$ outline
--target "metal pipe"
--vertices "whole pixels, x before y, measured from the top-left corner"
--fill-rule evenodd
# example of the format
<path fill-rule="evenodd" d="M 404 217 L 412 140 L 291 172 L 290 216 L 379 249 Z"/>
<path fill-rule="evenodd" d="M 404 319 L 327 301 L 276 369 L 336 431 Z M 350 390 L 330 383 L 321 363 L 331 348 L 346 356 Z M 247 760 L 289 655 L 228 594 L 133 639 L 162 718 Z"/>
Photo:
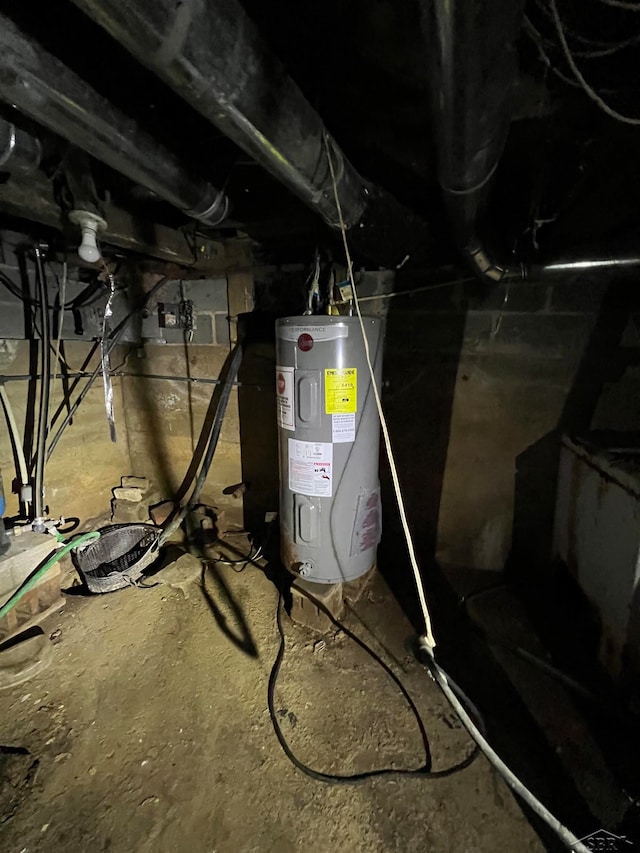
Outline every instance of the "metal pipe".
<path fill-rule="evenodd" d="M 337 228 L 338 220 L 323 137 L 325 130 L 322 120 L 287 73 L 284 67 L 270 52 L 257 29 L 238 0 L 216 0 L 176 3 L 172 0 L 73 0 L 80 8 L 106 30 L 143 64 L 159 75 L 168 85 L 306 203 L 318 210 L 328 223 Z M 330 140 L 334 162 L 339 164 L 338 192 L 346 223 L 351 226 L 360 220 L 365 208 L 364 183 L 334 141 Z"/>
<path fill-rule="evenodd" d="M 197 237 L 197 245 L 191 246 L 182 231 L 170 228 L 155 222 L 143 222 L 128 211 L 104 201 L 103 206 L 107 229 L 101 235 L 102 240 L 111 245 L 199 270 L 205 271 L 216 262 L 209 259 L 222 251 L 221 244 Z M 62 212 L 55 198 L 53 185 L 43 173 L 35 173 L 25 180 L 14 177 L 4 183 L 0 183 L 0 210 L 14 216 L 61 230 L 66 230 L 69 226 L 63 219 Z"/>
<path fill-rule="evenodd" d="M 42 155 L 42 150 L 40 142 L 37 138 L 19 128 L 15 124 L 0 117 L 0 171 L 11 174 L 30 175 L 39 167 Z"/>
<path fill-rule="evenodd" d="M 225 219 L 228 211 L 228 199 L 223 192 L 188 172 L 173 154 L 140 129 L 137 123 L 116 108 L 55 57 L 48 53 L 18 29 L 8 17 L 0 14 L 0 97 L 40 123 L 135 182 L 147 188 L 189 216 L 215 226 Z"/>
<path fill-rule="evenodd" d="M 607 270 L 624 271 L 637 269 L 640 265 L 640 256 L 630 257 L 611 257 L 601 258 L 565 260 L 560 260 L 541 265 L 539 269 L 541 275 L 560 273 L 583 272 Z"/>
<path fill-rule="evenodd" d="M 591 246 L 587 250 L 560 253 L 555 259 L 538 261 L 532 264 L 500 259 L 482 232 L 486 227 L 484 212 L 489 191 L 505 145 L 511 118 L 511 101 L 517 70 L 515 45 L 524 19 L 524 0 L 478 0 L 472 3 L 461 0 L 420 0 L 431 65 L 430 72 L 432 111 L 438 158 L 438 175 L 456 241 L 476 275 L 490 285 L 503 279 L 516 280 L 600 270 L 621 273 L 639 267 L 640 258 L 634 255 L 631 241 L 619 251 L 594 252 Z"/>
<path fill-rule="evenodd" d="M 140 63 L 153 71 L 182 98 L 336 229 L 340 225 L 326 150 L 330 150 L 336 173 L 336 188 L 345 223 L 353 231 L 351 242 L 364 256 L 395 267 L 408 253 L 414 258 L 428 251 L 429 233 L 427 225 L 382 189 L 371 185 L 361 177 L 327 131 L 322 120 L 270 50 L 239 0 L 208 0 L 204 2 L 165 0 L 72 0 L 82 10 L 123 45 Z"/>
<path fill-rule="evenodd" d="M 515 43 L 523 22 L 524 0 L 478 0 L 472 3 L 461 0 L 420 0 L 430 60 L 431 104 L 435 130 L 438 159 L 438 175 L 456 240 L 478 276 L 490 281 L 499 281 L 508 270 L 496 261 L 478 231 L 484 204 L 506 142 L 511 116 L 511 100 L 516 74 Z"/>
<path fill-rule="evenodd" d="M 47 286 L 43 260 L 43 250 L 41 246 L 35 245 L 36 278 L 38 287 L 41 321 L 41 372 L 35 470 L 34 485 L 34 524 L 42 524 L 44 513 L 44 476 L 46 461 L 46 443 L 49 418 L 49 405 L 51 376 L 50 325 Z"/>

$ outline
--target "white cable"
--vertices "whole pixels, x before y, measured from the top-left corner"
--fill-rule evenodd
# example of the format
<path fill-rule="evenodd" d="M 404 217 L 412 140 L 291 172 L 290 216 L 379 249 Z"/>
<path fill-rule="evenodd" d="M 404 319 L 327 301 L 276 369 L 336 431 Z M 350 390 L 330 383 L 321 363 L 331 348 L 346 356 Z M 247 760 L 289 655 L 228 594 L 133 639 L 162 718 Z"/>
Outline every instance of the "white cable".
<path fill-rule="evenodd" d="M 60 361 L 60 353 L 62 336 L 64 319 L 66 291 L 68 269 L 66 259 L 63 263 L 63 268 L 62 281 L 59 285 L 59 302 L 60 304 L 58 316 L 58 330 L 55 353 L 53 372 L 54 377 L 59 370 L 62 375 L 62 365 Z M 52 421 L 52 400 L 53 394 L 50 394 L 49 401 L 49 410 L 47 414 L 47 427 L 46 438 L 50 435 L 53 424 Z M 44 464 L 46 470 L 47 459 L 48 459 L 46 452 Z"/>
<path fill-rule="evenodd" d="M 357 297 L 359 303 L 378 300 L 394 298 L 400 296 L 407 296 L 438 289 L 459 284 L 467 283 L 475 280 L 474 278 L 468 277 L 426 286 L 404 291 L 396 291 L 363 297 Z"/>
<path fill-rule="evenodd" d="M 566 36 L 579 42 L 589 48 L 573 50 L 573 55 L 588 58 L 597 58 L 610 55 L 626 48 L 636 45 L 640 39 L 640 35 L 636 34 L 622 40 L 616 41 L 589 38 L 572 29 L 563 20 L 563 29 Z M 538 8 L 549 20 L 553 21 L 553 16 L 547 7 L 543 4 L 542 0 L 538 0 L 537 4 Z M 538 33 L 541 39 L 550 47 L 558 46 Z M 525 14 L 525 20 L 529 20 Z"/>
<path fill-rule="evenodd" d="M 353 271 L 353 267 L 346 237 L 346 228 L 337 191 L 337 186 L 335 172 L 329 144 L 325 136 L 325 142 L 339 220 L 347 264 L 348 274 L 352 289 L 353 299 L 360 324 L 366 358 L 379 417 L 392 476 L 393 485 L 409 555 L 411 565 L 413 570 L 425 628 L 425 637 L 428 644 L 431 649 L 435 648 L 435 640 L 433 635 L 430 615 L 412 538 L 407 519 L 403 498 L 387 425 L 377 385 L 364 323 L 360 309 Z"/>
<path fill-rule="evenodd" d="M 588 848 L 546 808 L 501 759 L 471 719 L 451 688 L 446 674 L 435 661 L 433 651 L 436 644 L 434 636 L 422 578 L 415 554 L 414 546 L 406 515 L 404 502 L 386 420 L 378 390 L 365 328 L 359 305 L 351 258 L 337 188 L 336 178 L 329 145 L 325 136 L 325 143 L 342 238 L 356 311 L 359 319 L 367 362 L 383 434 L 396 497 L 425 625 L 425 635 L 420 638 L 420 648 L 428 654 L 435 679 L 467 730 L 484 754 L 513 790 L 517 792 L 540 818 L 576 853 L 589 853 Z"/>
<path fill-rule="evenodd" d="M 54 377 L 58 370 L 62 373 L 62 365 L 60 361 L 60 352 L 63 329 L 67 279 L 68 269 L 66 259 L 63 263 L 63 270 L 62 281 L 59 287 L 59 298 L 60 306 L 58 314 L 58 333 L 56 343 L 54 366 Z M 49 431 L 51 428 L 51 421 L 49 421 Z M 51 410 L 51 398 L 50 400 L 50 412 Z"/>
<path fill-rule="evenodd" d="M 601 97 L 587 82 L 578 68 L 570 49 L 564 31 L 563 24 L 560 18 L 557 8 L 556 0 L 549 0 L 549 5 L 554 21 L 559 39 L 567 62 L 577 80 L 585 92 L 594 103 L 603 111 L 612 118 L 629 125 L 636 126 L 640 126 L 640 118 L 635 118 L 623 115 L 607 104 Z"/>
<path fill-rule="evenodd" d="M 29 483 L 29 479 L 26 460 L 14 413 L 4 384 L 0 384 L 0 395 L 6 414 L 8 426 L 12 437 L 16 452 L 19 471 L 21 482 L 21 486 L 27 486 Z"/>
<path fill-rule="evenodd" d="M 510 769 L 491 746 L 470 717 L 450 686 L 446 674 L 435 661 L 430 649 L 424 649 L 431 656 L 430 667 L 438 684 L 467 730 L 487 758 L 507 783 L 558 836 L 573 853 L 589 853 L 589 848 L 551 813 Z"/>

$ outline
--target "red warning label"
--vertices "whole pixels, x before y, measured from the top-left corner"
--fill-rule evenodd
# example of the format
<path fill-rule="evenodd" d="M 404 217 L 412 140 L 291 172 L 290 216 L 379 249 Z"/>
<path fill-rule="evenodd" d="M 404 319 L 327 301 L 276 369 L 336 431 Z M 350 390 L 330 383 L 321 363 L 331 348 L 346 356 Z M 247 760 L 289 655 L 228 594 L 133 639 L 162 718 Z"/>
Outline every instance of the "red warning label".
<path fill-rule="evenodd" d="M 294 388 L 294 368 L 277 366 L 276 372 L 277 414 L 279 427 L 290 430 L 295 430 L 295 411 Z"/>

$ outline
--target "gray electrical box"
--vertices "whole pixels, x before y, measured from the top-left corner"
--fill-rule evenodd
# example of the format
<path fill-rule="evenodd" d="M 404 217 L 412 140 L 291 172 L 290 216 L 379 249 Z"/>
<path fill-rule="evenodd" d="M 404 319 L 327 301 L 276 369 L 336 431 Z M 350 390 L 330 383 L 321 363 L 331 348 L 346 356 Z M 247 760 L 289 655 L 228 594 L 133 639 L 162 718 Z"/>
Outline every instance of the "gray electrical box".
<path fill-rule="evenodd" d="M 378 472 L 379 448 L 379 420 L 358 317 L 326 316 L 303 316 L 280 319 L 276 325 L 276 383 L 280 465 L 281 552 L 284 565 L 290 571 L 312 582 L 332 583 L 353 580 L 374 566 L 381 533 L 381 511 Z M 378 390 L 380 386 L 383 340 L 383 319 L 365 317 L 364 323 Z"/>

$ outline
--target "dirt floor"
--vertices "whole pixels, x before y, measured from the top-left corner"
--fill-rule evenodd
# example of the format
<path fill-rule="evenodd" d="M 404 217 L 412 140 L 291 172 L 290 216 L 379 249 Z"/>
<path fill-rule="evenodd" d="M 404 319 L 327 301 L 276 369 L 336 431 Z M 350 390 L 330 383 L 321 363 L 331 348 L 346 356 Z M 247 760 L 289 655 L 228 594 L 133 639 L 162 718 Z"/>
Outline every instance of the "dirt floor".
<path fill-rule="evenodd" d="M 43 627 L 55 637 L 52 664 L 31 681 L 0 693 L 1 745 L 29 749 L 29 755 L 0 754 L 0 848 L 7 853 L 110 851 L 114 853 L 210 853 L 368 851 L 415 853 L 495 853 L 502 850 L 539 851 L 544 849 L 509 791 L 482 757 L 461 773 L 434 782 L 416 778 L 372 780 L 358 785 L 328 785 L 303 776 L 286 758 L 275 737 L 267 709 L 267 683 L 279 640 L 275 622 L 277 592 L 262 572 L 252 566 L 240 574 L 225 566 L 205 575 L 205 586 L 130 588 L 105 596 L 68 596 L 65 609 Z M 419 767 L 424 759 L 416 723 L 394 685 L 376 663 L 341 632 L 329 636 L 323 649 L 315 634 L 286 620 L 286 654 L 276 692 L 277 709 L 290 745 L 301 760 L 326 772 L 357 772 L 380 766 Z M 434 684 L 405 649 L 411 628 L 379 577 L 374 579 L 346 623 L 388 661 L 416 699 L 429 735 L 435 770 L 460 762 L 469 751 L 469 739 Z"/>

